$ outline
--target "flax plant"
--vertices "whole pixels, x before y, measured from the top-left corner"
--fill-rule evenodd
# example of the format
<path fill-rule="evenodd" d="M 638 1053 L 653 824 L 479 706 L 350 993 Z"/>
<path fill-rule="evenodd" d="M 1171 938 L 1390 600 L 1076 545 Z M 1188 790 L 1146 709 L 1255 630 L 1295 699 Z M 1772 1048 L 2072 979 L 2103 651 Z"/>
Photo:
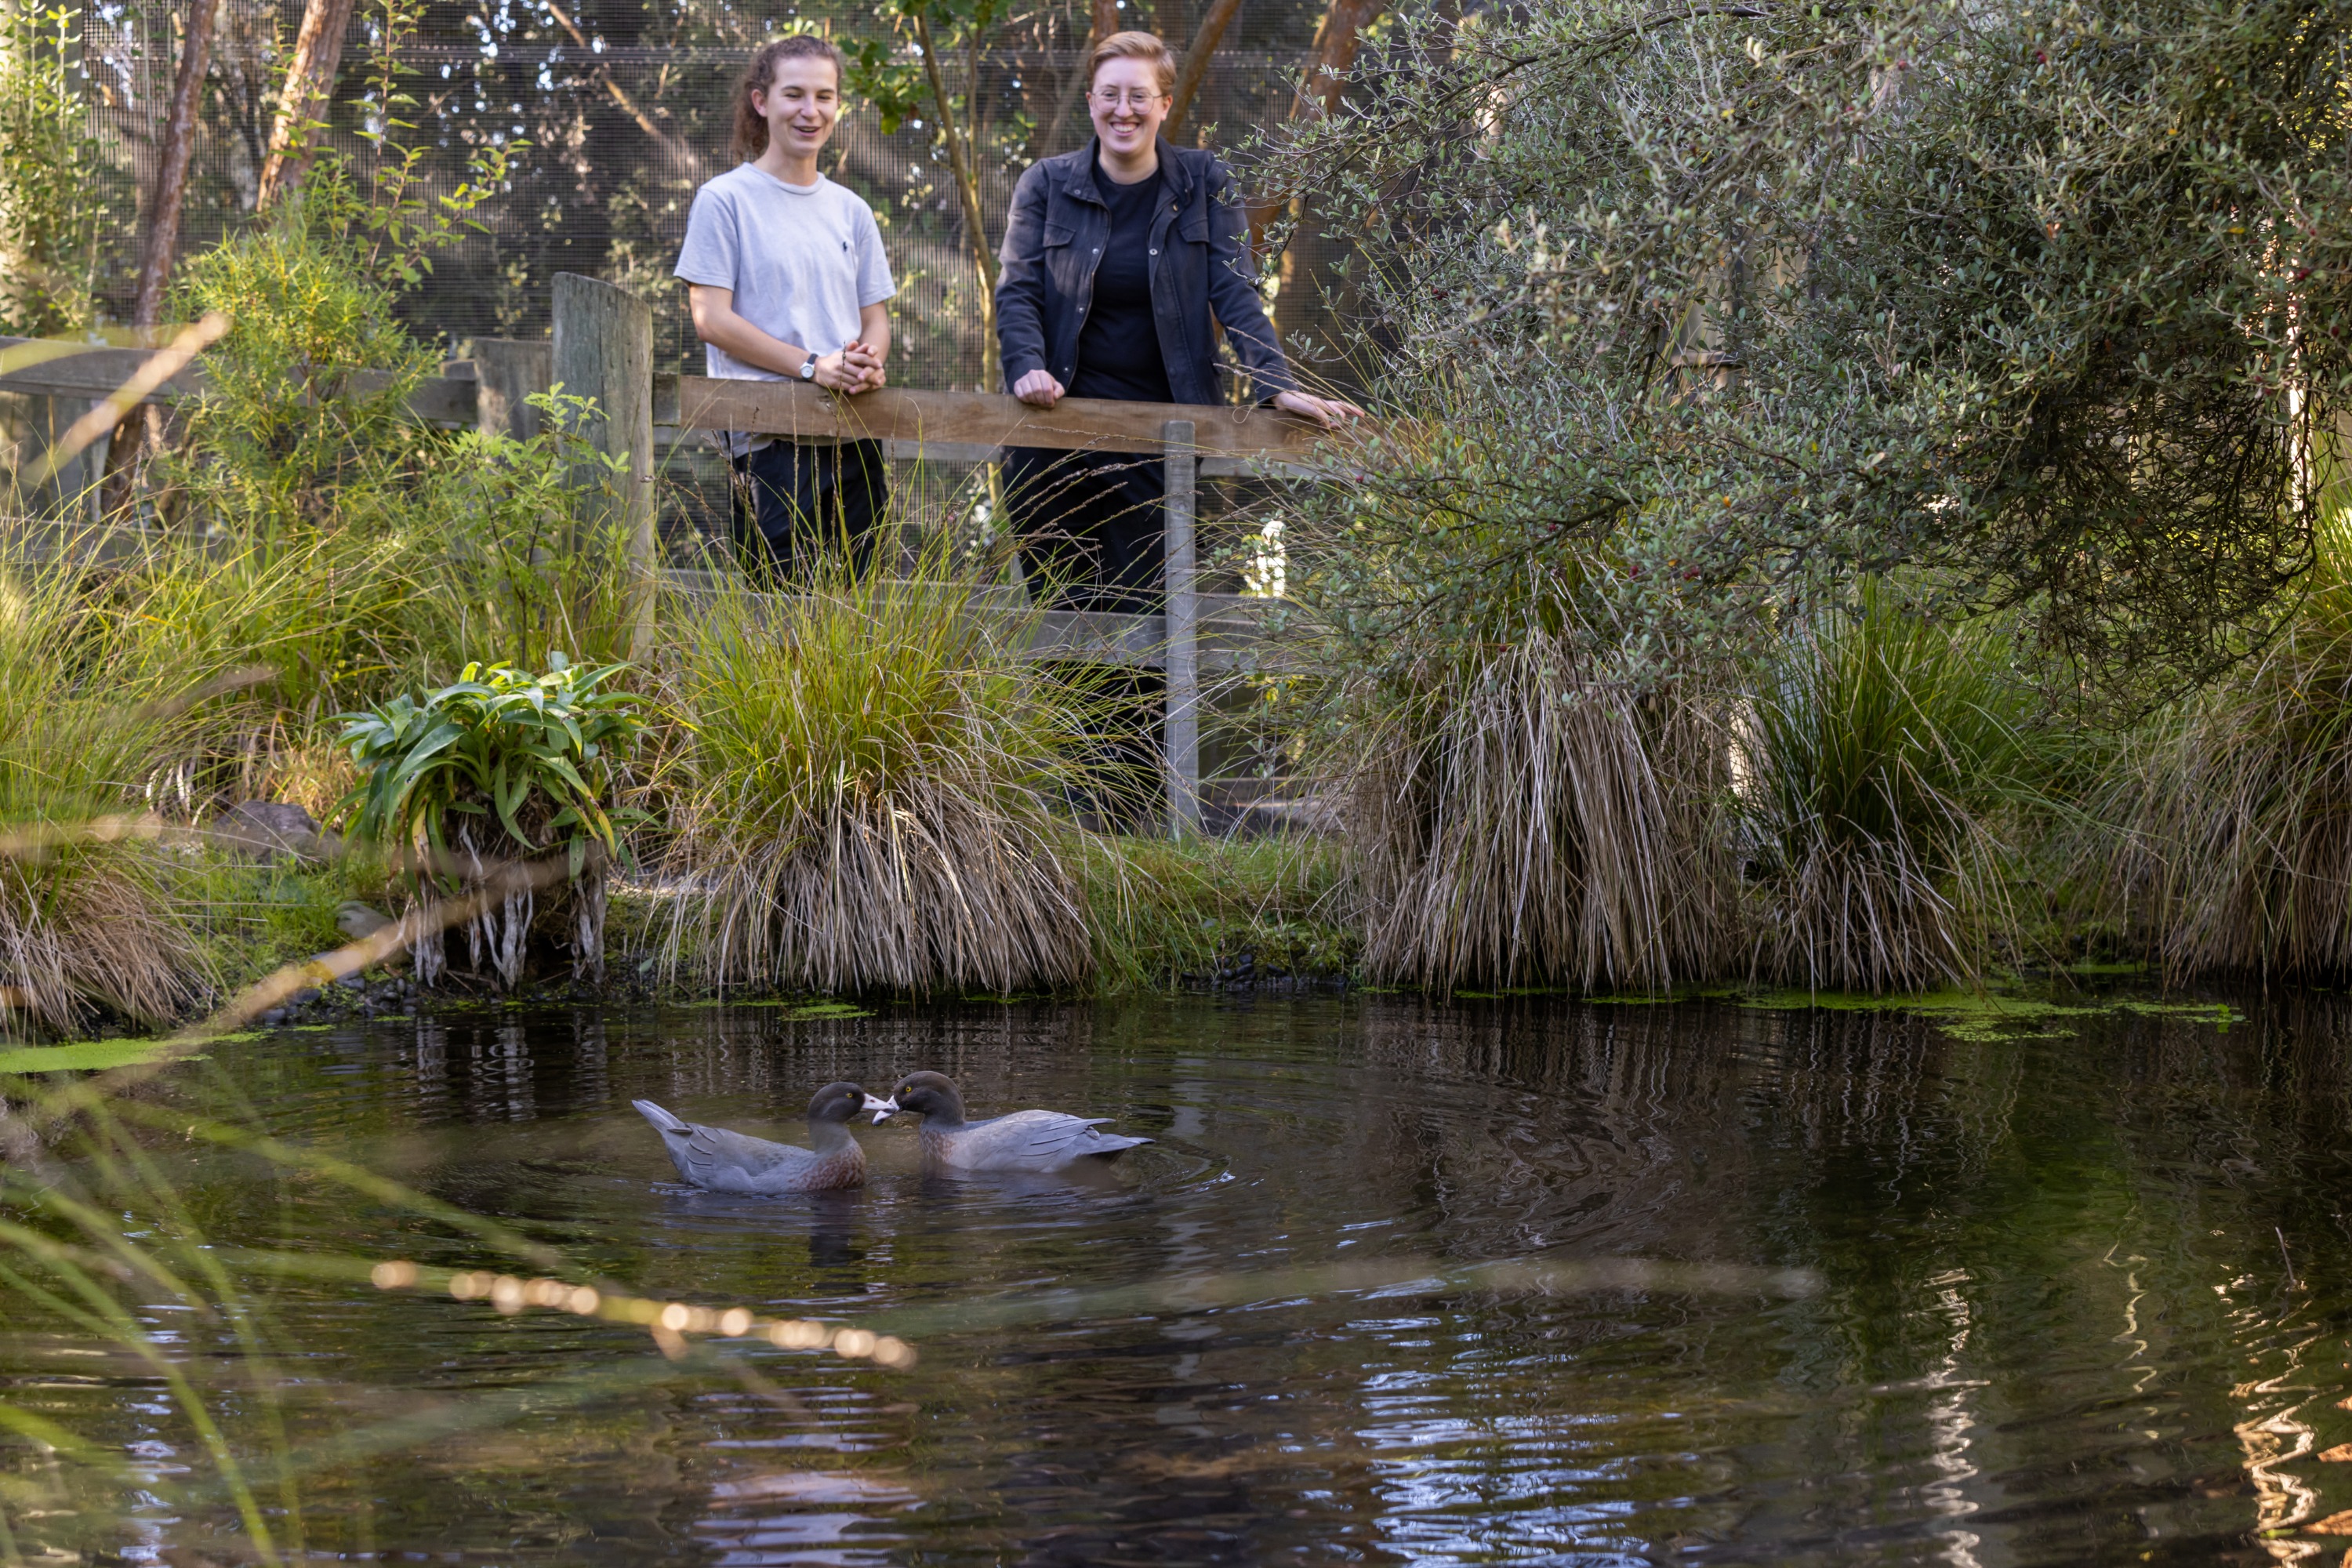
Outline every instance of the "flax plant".
<path fill-rule="evenodd" d="M 709 600 L 677 618 L 693 628 L 665 679 L 668 700 L 681 730 L 669 866 L 679 893 L 658 954 L 667 973 L 686 970 L 716 985 L 841 991 L 1059 986 L 1083 979 L 1091 964 L 1085 905 L 1045 802 L 1078 728 L 1066 694 L 1034 675 L 1020 653 L 1030 626 L 988 614 L 983 574 L 960 560 L 945 531 L 934 531 L 905 576 L 864 575 L 828 563 L 795 593 L 760 595 L 730 577 Z"/>

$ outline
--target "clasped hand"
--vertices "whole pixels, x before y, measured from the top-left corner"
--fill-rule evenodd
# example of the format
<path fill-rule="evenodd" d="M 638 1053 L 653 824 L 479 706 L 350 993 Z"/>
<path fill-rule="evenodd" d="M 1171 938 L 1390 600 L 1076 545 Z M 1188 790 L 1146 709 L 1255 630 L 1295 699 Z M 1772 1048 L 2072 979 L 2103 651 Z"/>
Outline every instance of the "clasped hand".
<path fill-rule="evenodd" d="M 822 387 L 849 395 L 878 389 L 886 384 L 887 378 L 881 355 L 862 341 L 854 341 L 836 353 L 818 357 L 813 379 Z"/>

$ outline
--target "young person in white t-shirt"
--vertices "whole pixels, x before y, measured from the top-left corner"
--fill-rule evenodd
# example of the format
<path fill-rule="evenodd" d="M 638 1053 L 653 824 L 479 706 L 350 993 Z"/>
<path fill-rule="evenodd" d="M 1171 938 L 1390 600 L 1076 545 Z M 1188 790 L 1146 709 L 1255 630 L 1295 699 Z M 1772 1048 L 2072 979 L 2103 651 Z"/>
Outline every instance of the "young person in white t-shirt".
<path fill-rule="evenodd" d="M 695 195 L 676 275 L 688 284 L 692 317 L 712 378 L 802 380 L 851 395 L 883 386 L 890 329 L 886 302 L 897 292 L 875 216 L 864 200 L 820 174 L 816 159 L 835 130 L 841 106 L 845 57 L 830 41 L 803 34 L 767 43 L 755 52 L 736 95 L 734 138 L 738 166 L 707 183 Z M 734 433 L 728 437 L 735 470 L 734 534 L 749 570 L 772 581 L 804 572 L 822 548 L 845 549 L 861 572 L 870 563 L 875 526 L 887 504 L 887 474 L 878 441 L 813 444 Z"/>

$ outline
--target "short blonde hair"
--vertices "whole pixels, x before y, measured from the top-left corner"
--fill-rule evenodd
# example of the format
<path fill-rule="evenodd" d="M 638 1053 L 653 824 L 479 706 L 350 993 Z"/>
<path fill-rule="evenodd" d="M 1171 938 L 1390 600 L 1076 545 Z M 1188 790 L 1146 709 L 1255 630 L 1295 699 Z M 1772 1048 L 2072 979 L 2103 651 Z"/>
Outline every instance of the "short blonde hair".
<path fill-rule="evenodd" d="M 1176 62 L 1167 44 L 1156 35 L 1143 31 L 1121 31 L 1106 37 L 1092 49 L 1087 64 L 1087 81 L 1089 91 L 1102 65 L 1114 58 L 1135 58 L 1150 62 L 1155 68 L 1161 96 L 1171 94 L 1177 76 Z"/>

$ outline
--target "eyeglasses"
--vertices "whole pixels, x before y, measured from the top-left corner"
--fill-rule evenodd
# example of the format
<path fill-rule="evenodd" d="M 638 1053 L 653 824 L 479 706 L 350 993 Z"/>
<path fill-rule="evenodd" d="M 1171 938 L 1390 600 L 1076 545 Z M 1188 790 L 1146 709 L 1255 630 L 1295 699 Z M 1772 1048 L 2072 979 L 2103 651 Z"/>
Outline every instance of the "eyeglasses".
<path fill-rule="evenodd" d="M 1141 110 L 1160 100 L 1164 95 L 1138 89 L 1095 89 L 1088 94 L 1090 98 L 1104 108 L 1112 109 L 1129 107 Z"/>

